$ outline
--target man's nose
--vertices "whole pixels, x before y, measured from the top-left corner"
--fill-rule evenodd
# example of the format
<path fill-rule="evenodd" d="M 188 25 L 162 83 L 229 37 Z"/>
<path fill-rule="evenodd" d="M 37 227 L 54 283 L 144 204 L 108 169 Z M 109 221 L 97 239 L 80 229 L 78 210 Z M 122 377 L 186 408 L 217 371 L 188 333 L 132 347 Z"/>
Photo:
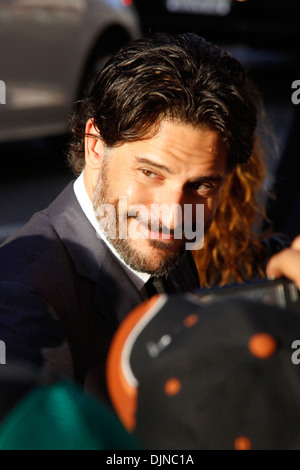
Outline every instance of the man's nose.
<path fill-rule="evenodd" d="M 158 219 L 159 219 L 162 225 L 171 230 L 174 230 L 178 227 L 182 226 L 184 214 L 183 213 L 184 206 L 183 195 L 182 191 L 174 191 L 167 196 L 163 198 L 163 202 L 155 204 L 152 204 L 151 213 Z"/>

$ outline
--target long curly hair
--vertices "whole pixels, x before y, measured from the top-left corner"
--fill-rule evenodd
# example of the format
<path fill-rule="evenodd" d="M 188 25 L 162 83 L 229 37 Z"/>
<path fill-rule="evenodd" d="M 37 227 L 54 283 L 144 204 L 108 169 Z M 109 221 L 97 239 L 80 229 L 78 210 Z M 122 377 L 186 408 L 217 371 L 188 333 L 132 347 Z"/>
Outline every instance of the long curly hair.
<path fill-rule="evenodd" d="M 233 282 L 240 282 L 250 279 L 265 277 L 264 267 L 266 254 L 266 250 L 261 240 L 261 234 L 256 231 L 265 217 L 265 213 L 263 205 L 263 182 L 266 172 L 262 156 L 262 146 L 257 136 L 253 153 L 248 162 L 238 166 L 228 174 L 221 192 L 220 203 L 214 220 L 208 232 L 204 238 L 204 245 L 202 249 L 193 252 L 198 272 L 201 287 L 210 287 L 216 285 L 223 285 Z"/>

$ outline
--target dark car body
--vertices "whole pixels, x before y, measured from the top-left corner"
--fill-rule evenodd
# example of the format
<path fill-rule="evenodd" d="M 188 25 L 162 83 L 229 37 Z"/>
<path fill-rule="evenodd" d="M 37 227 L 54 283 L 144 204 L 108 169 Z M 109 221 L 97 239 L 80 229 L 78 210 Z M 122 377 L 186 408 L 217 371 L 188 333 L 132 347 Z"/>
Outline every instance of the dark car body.
<path fill-rule="evenodd" d="M 299 1 L 293 0 L 286 2 L 282 0 L 134 0 L 141 18 L 144 34 L 156 31 L 164 31 L 173 33 L 190 32 L 196 32 L 209 40 L 221 44 L 226 43 L 244 43 L 250 46 L 275 47 L 284 49 L 288 48 L 297 51 L 298 47 L 300 34 L 298 14 Z"/>

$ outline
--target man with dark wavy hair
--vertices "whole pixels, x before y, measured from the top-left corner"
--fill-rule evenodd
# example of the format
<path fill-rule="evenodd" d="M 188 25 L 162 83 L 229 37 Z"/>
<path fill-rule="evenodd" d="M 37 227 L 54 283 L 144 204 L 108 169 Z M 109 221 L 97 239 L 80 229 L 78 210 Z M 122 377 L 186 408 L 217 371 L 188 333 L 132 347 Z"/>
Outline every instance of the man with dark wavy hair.
<path fill-rule="evenodd" d="M 73 138 L 70 147 L 69 160 L 77 177 L 47 209 L 34 215 L 30 222 L 4 243 L 0 250 L 0 312 L 1 338 L 6 344 L 7 361 L 26 360 L 54 372 L 70 375 L 86 389 L 101 397 L 106 397 L 105 367 L 108 348 L 118 325 L 133 308 L 156 292 L 192 292 L 199 284 L 189 245 L 199 242 L 213 219 L 218 205 L 220 191 L 227 174 L 239 164 L 247 161 L 252 152 L 256 125 L 256 110 L 248 91 L 246 74 L 240 63 L 224 51 L 194 34 L 177 35 L 157 34 L 127 44 L 109 60 L 97 77 L 87 97 L 80 104 L 72 119 Z"/>

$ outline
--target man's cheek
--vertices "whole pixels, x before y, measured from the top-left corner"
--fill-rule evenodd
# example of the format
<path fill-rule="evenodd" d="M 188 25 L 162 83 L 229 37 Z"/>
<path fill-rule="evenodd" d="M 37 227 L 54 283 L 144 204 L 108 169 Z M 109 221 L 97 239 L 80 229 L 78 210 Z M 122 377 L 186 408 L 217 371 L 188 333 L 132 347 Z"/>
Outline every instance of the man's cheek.
<path fill-rule="evenodd" d="M 218 195 L 218 196 L 214 198 L 210 198 L 205 205 L 204 214 L 205 219 L 207 220 L 212 219 L 215 217 L 218 207 L 220 203 L 220 195 Z"/>
<path fill-rule="evenodd" d="M 194 206 L 185 203 L 184 208 L 184 224 L 183 228 L 184 232 L 184 237 L 186 242 L 185 247 L 186 250 L 197 250 L 203 248 L 205 226 L 206 222 L 205 217 L 205 208 L 204 204 L 197 204 Z"/>

